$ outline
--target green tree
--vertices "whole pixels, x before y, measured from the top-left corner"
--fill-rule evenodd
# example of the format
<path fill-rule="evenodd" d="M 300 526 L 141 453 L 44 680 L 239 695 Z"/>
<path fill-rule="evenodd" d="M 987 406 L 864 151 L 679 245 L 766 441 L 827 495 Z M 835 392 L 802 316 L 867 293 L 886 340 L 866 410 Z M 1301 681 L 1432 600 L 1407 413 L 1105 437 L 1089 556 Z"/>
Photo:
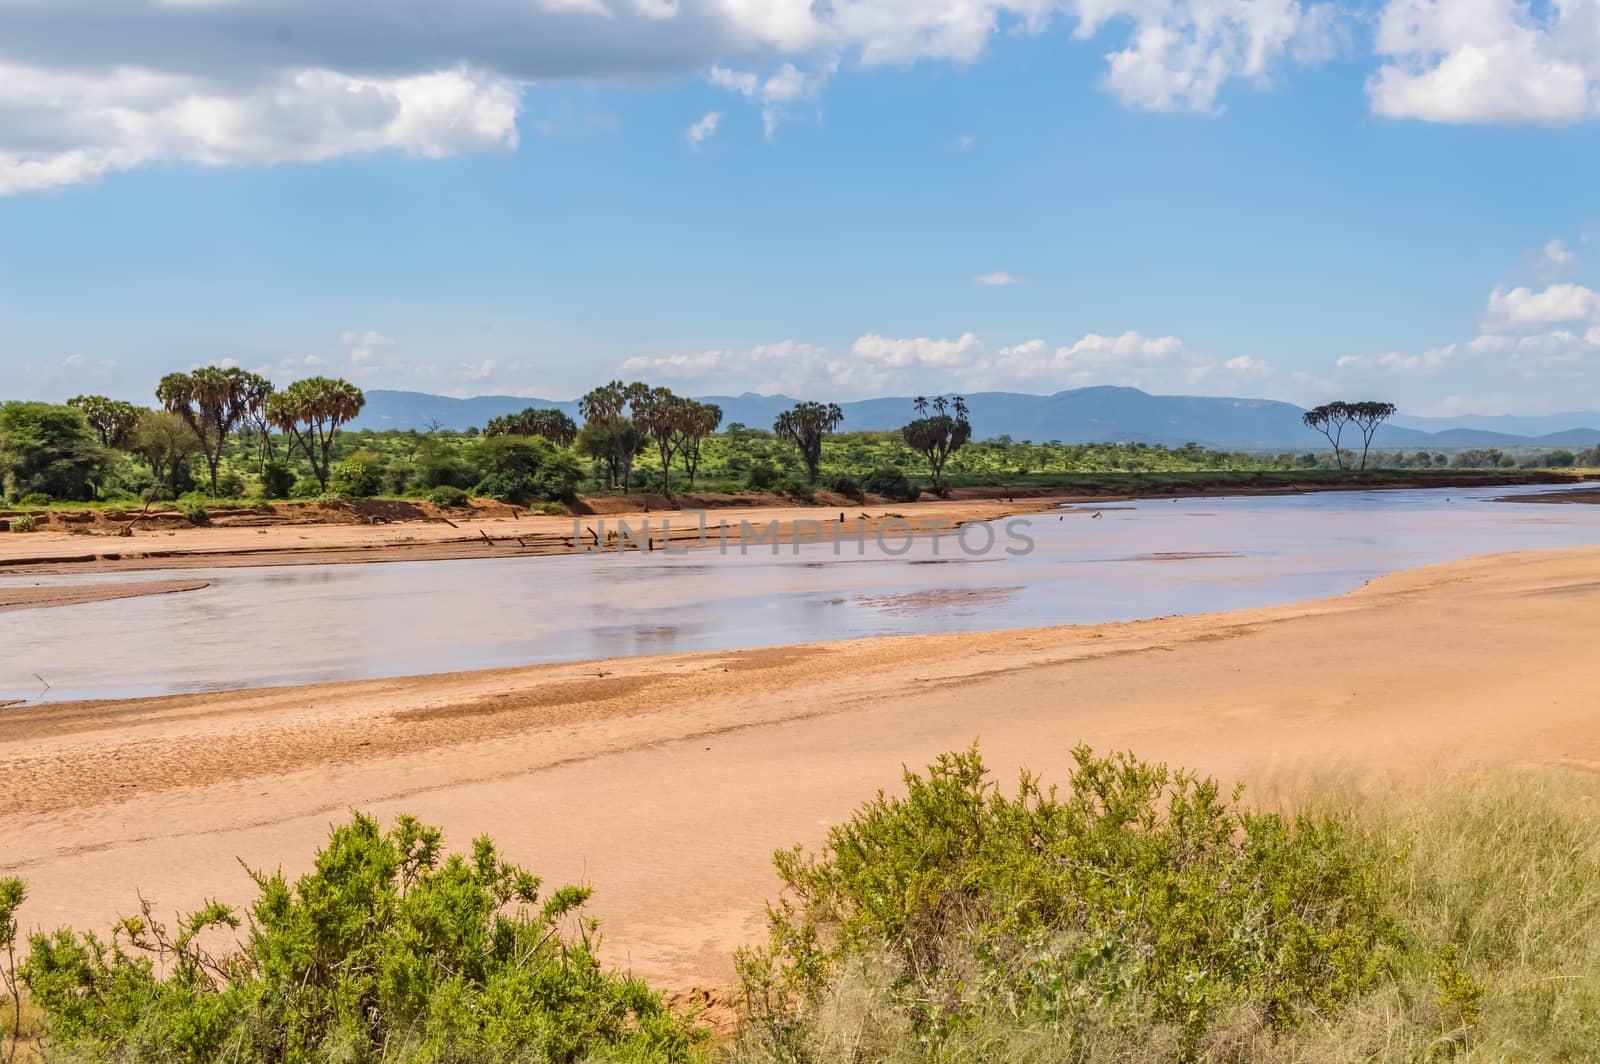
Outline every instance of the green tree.
<path fill-rule="evenodd" d="M 651 389 L 641 382 L 625 383 L 617 379 L 591 390 L 579 400 L 579 409 L 586 422 L 586 427 L 599 426 L 585 445 L 580 440 L 580 450 L 603 461 L 607 470 L 608 486 L 620 486 L 625 492 L 631 488 L 631 471 L 640 450 L 648 438 L 624 413 L 636 414 L 639 404 L 648 402 Z"/>
<path fill-rule="evenodd" d="M 239 369 L 208 366 L 186 373 L 171 373 L 161 379 L 155 394 L 168 411 L 182 418 L 197 436 L 210 476 L 211 494 L 216 495 L 218 471 L 227 439 L 248 417 L 262 378 Z"/>
<path fill-rule="evenodd" d="M 267 418 L 271 425 L 286 434 L 291 439 L 291 452 L 296 445 L 306 457 L 319 484 L 326 492 L 331 474 L 332 451 L 341 427 L 356 417 L 366 403 L 363 392 L 348 381 L 317 376 L 295 381 L 280 392 L 271 394 L 266 401 Z"/>
<path fill-rule="evenodd" d="M 1365 401 L 1348 404 L 1347 409 L 1350 423 L 1354 424 L 1362 436 L 1363 443 L 1360 467 L 1363 471 L 1367 465 L 1367 459 L 1373 438 L 1381 425 L 1396 413 L 1397 407 L 1393 403 L 1377 401 Z"/>
<path fill-rule="evenodd" d="M 507 435 L 542 437 L 560 446 L 570 446 L 576 437 L 578 429 L 574 421 L 561 410 L 553 408 L 528 408 L 519 413 L 491 419 L 483 431 L 486 436 Z"/>
<path fill-rule="evenodd" d="M 676 395 L 667 388 L 656 387 L 639 394 L 632 401 L 633 419 L 641 435 L 655 444 L 661 463 L 661 491 L 671 497 L 670 474 L 673 459 L 682 446 L 693 419 L 693 402 Z"/>
<path fill-rule="evenodd" d="M 68 400 L 67 405 L 80 411 L 99 436 L 102 446 L 110 448 L 123 449 L 144 411 L 131 403 L 96 395 L 79 395 Z"/>
<path fill-rule="evenodd" d="M 0 486 L 13 498 L 40 492 L 58 499 L 82 501 L 92 500 L 110 468 L 110 456 L 81 412 L 69 407 L 38 402 L 14 401 L 0 404 Z"/>
<path fill-rule="evenodd" d="M 689 400 L 690 408 L 686 415 L 682 429 L 682 443 L 680 453 L 689 481 L 690 491 L 694 489 L 696 476 L 700 463 L 704 441 L 715 433 L 721 421 L 722 411 L 718 405 Z"/>
<path fill-rule="evenodd" d="M 919 416 L 901 430 L 902 438 L 910 448 L 923 456 L 929 464 L 933 489 L 938 495 L 948 494 L 948 486 L 944 478 L 944 469 L 951 456 L 968 443 L 972 433 L 967 406 L 963 397 L 956 396 L 949 400 L 941 396 L 929 401 L 919 396 L 913 403 Z"/>
<path fill-rule="evenodd" d="M 141 419 L 129 442 L 128 449 L 147 463 L 156 482 L 173 497 L 192 487 L 191 469 L 194 457 L 200 453 L 200 440 L 185 420 L 171 413 L 152 411 Z"/>
<path fill-rule="evenodd" d="M 1337 467 L 1342 470 L 1345 466 L 1341 444 L 1343 431 L 1351 421 L 1353 416 L 1350 404 L 1342 401 L 1335 401 L 1312 408 L 1303 414 L 1303 421 L 1306 426 L 1318 432 L 1328 439 L 1331 445 Z"/>
<path fill-rule="evenodd" d="M 774 424 L 774 434 L 793 443 L 799 451 L 807 472 L 809 483 L 815 484 L 818 478 L 824 438 L 835 430 L 843 419 L 843 412 L 837 404 L 807 401 L 798 403 L 790 410 L 780 413 Z"/>

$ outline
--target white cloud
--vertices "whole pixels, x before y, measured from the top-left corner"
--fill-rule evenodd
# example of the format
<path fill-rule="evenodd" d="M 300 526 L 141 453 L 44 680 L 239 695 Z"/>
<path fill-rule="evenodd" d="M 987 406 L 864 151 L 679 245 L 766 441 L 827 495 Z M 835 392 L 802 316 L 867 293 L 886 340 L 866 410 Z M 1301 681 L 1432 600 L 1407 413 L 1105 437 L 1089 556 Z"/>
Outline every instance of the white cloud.
<path fill-rule="evenodd" d="M 769 141 L 774 136 L 777 126 L 787 113 L 787 105 L 803 99 L 815 98 L 839 69 L 839 58 L 832 55 L 810 71 L 803 71 L 793 63 L 783 63 L 776 72 L 763 79 L 754 73 L 734 70 L 720 66 L 712 66 L 709 76 L 712 83 L 760 104 L 765 134 Z"/>
<path fill-rule="evenodd" d="M 1507 327 L 1563 323 L 1586 320 L 1600 315 L 1600 295 L 1581 285 L 1563 283 L 1550 285 L 1538 292 L 1522 285 L 1507 291 L 1498 286 L 1491 292 L 1488 305 L 1489 325 L 1496 327 Z"/>
<path fill-rule="evenodd" d="M 1336 360 L 1336 369 L 1378 369 L 1391 372 L 1432 375 L 1448 367 L 1458 350 L 1457 344 L 1449 344 L 1427 350 L 1414 356 L 1391 351 L 1377 356 L 1347 355 Z"/>
<path fill-rule="evenodd" d="M 979 284 L 989 286 L 1008 286 L 1020 283 L 1019 279 L 1004 271 L 996 271 L 982 274 L 975 276 L 974 281 Z"/>
<path fill-rule="evenodd" d="M 395 151 L 427 157 L 516 150 L 524 95 L 534 84 L 568 80 L 635 82 L 711 70 L 711 80 L 759 106 L 769 134 L 799 103 L 817 97 L 843 63 L 871 66 L 979 59 L 997 33 L 1040 33 L 1059 22 L 1074 21 L 1078 37 L 1110 49 L 1106 86 L 1131 106 L 1211 113 L 1221 87 L 1237 79 L 1263 83 L 1278 64 L 1318 59 L 1338 36 L 1327 5 L 1295 0 L 641 0 L 458 0 L 448 5 L 395 5 L 384 0 L 0 0 L 0 194 L 57 188 L 162 160 L 209 166 L 319 161 L 345 155 Z M 542 115 L 529 125 L 551 133 L 561 124 Z"/>
<path fill-rule="evenodd" d="M 350 361 L 353 366 L 370 366 L 377 359 L 380 350 L 394 345 L 395 340 L 375 330 L 356 330 L 346 329 L 339 335 L 339 344 L 348 350 Z"/>
<path fill-rule="evenodd" d="M 715 133 L 722 118 L 722 113 L 712 111 L 707 113 L 687 129 L 686 136 L 692 148 L 697 150 L 701 144 Z"/>
<path fill-rule="evenodd" d="M 956 137 L 955 144 L 958 151 L 966 151 L 972 148 L 975 144 L 977 139 L 974 134 L 964 134 Z"/>
<path fill-rule="evenodd" d="M 1265 84 L 1276 65 L 1287 59 L 1302 63 L 1322 62 L 1335 52 L 1342 37 L 1332 4 L 1303 3 L 1298 0 L 1191 0 L 1167 3 L 1144 0 L 1078 0 L 1075 6 L 1079 16 L 1078 37 L 1093 37 L 1109 20 L 1126 19 L 1134 23 L 1127 46 L 1107 54 L 1106 86 L 1126 104 L 1150 110 L 1216 113 L 1216 97 L 1226 82 L 1241 78 Z"/>
<path fill-rule="evenodd" d="M 1542 250 L 1542 262 L 1544 266 L 1554 272 L 1558 273 L 1572 266 L 1576 260 L 1576 255 L 1566 247 L 1561 239 L 1556 238 L 1549 241 Z"/>
<path fill-rule="evenodd" d="M 1553 0 L 1538 10 L 1521 0 L 1388 0 L 1379 21 L 1375 49 L 1389 60 L 1366 83 L 1373 111 L 1389 117 L 1460 123 L 1573 123 L 1597 116 L 1600 107 L 1600 17 L 1593 0 Z"/>

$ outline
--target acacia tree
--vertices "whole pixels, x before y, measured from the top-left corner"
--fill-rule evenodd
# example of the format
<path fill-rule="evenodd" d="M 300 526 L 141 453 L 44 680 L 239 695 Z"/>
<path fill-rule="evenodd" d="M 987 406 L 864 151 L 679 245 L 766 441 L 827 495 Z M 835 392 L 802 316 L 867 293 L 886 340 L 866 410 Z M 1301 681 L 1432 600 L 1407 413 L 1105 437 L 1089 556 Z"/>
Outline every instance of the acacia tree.
<path fill-rule="evenodd" d="M 782 412 L 774 422 L 774 433 L 794 443 L 799 450 L 807 471 L 809 483 L 815 484 L 818 478 L 824 436 L 834 431 L 843 419 L 843 412 L 836 403 L 799 402 L 790 410 Z"/>
<path fill-rule="evenodd" d="M 1362 433 L 1363 445 L 1360 469 L 1365 470 L 1367 462 L 1367 456 L 1377 429 L 1396 412 L 1397 408 L 1393 403 L 1377 401 L 1366 401 L 1349 404 L 1348 409 L 1350 422 Z"/>
<path fill-rule="evenodd" d="M 129 439 L 128 449 L 147 463 L 157 484 L 174 496 L 192 484 L 191 470 L 193 457 L 199 452 L 199 438 L 182 418 L 166 411 L 149 411 L 139 422 Z"/>
<path fill-rule="evenodd" d="M 521 412 L 492 419 L 485 425 L 484 436 L 516 435 L 542 437 L 560 446 L 570 446 L 576 437 L 578 429 L 574 421 L 561 410 L 553 408 L 528 408 Z"/>
<path fill-rule="evenodd" d="M 98 435 L 102 446 L 123 449 L 131 437 L 144 411 L 131 403 L 97 395 L 79 395 L 68 400 L 66 405 L 80 411 L 86 420 Z"/>
<path fill-rule="evenodd" d="M 700 460 L 703 441 L 716 432 L 722 418 L 722 410 L 717 404 L 703 403 L 691 400 L 682 430 L 683 441 L 680 452 L 689 481 L 690 491 L 694 489 L 696 475 Z"/>
<path fill-rule="evenodd" d="M 944 469 L 950 457 L 970 440 L 972 432 L 968 408 L 963 397 L 957 396 L 950 399 L 940 396 L 930 402 L 920 395 L 914 401 L 917 418 L 902 428 L 902 437 L 908 446 L 922 455 L 929 462 L 933 491 L 940 496 L 948 494 L 948 486 L 944 479 Z"/>
<path fill-rule="evenodd" d="M 247 417 L 261 378 L 242 369 L 207 366 L 188 373 L 171 373 L 162 378 L 156 390 L 156 396 L 168 411 L 182 417 L 199 439 L 201 453 L 208 467 L 212 496 L 217 492 L 218 469 L 227 438 Z"/>
<path fill-rule="evenodd" d="M 340 428 L 358 415 L 366 402 L 362 391 L 348 381 L 318 376 L 297 380 L 281 391 L 271 395 L 267 403 L 267 418 L 270 424 L 290 437 L 290 455 L 296 446 L 304 453 L 322 489 L 326 491 L 331 469 L 331 453 Z"/>
<path fill-rule="evenodd" d="M 1363 445 L 1360 469 L 1364 470 L 1372 441 L 1378 428 L 1394 414 L 1397 408 L 1392 403 L 1372 401 L 1356 402 L 1334 401 L 1308 410 L 1303 416 L 1304 425 L 1322 434 L 1332 445 L 1337 467 L 1342 470 L 1346 468 L 1341 445 L 1343 431 L 1353 423 L 1362 435 Z"/>

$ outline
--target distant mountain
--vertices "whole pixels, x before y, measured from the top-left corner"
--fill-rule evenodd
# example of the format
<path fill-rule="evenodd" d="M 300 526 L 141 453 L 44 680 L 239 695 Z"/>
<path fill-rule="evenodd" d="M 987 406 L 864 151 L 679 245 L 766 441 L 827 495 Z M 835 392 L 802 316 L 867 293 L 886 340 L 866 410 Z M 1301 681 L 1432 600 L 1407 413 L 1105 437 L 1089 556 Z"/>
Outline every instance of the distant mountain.
<path fill-rule="evenodd" d="M 1015 440 L 1082 442 L 1139 442 L 1177 447 L 1192 442 L 1210 447 L 1238 450 L 1311 450 L 1324 440 L 1302 424 L 1302 407 L 1275 400 L 1195 396 L 1161 396 L 1126 387 L 1090 387 L 1044 396 L 1005 392 L 968 394 L 975 434 L 980 440 L 1006 435 Z M 1391 449 L 1433 449 L 1543 447 L 1587 448 L 1600 444 L 1600 431 L 1582 425 L 1600 425 L 1600 412 L 1541 418 L 1424 418 L 1399 416 L 1379 432 L 1374 446 Z M 501 395 L 460 399 L 413 392 L 371 390 L 356 428 L 426 430 L 434 426 L 457 430 L 484 426 L 490 419 L 530 407 L 557 408 L 578 419 L 577 403 Z M 845 430 L 880 431 L 896 429 L 912 417 L 912 400 L 906 396 L 841 403 Z M 736 422 L 768 429 L 779 412 L 795 404 L 793 397 L 749 394 L 697 397 L 722 406 L 725 425 Z"/>

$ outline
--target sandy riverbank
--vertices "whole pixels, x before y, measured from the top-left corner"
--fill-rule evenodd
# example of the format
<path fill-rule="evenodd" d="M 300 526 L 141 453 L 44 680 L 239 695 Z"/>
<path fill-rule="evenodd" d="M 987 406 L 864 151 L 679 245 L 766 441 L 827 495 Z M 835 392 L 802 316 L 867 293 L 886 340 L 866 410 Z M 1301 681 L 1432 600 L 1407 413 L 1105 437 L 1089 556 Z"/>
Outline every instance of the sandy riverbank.
<path fill-rule="evenodd" d="M 574 517 L 537 514 L 454 517 L 454 525 L 440 520 L 365 524 L 290 524 L 267 527 L 204 527 L 142 531 L 126 536 L 93 536 L 58 530 L 0 536 L 0 574 L 184 569 L 304 564 L 422 561 L 571 554 L 575 529 L 583 543 L 592 546 L 603 528 L 614 550 L 620 521 L 641 541 L 647 533 L 655 550 L 667 542 L 688 549 L 702 536 L 699 519 L 691 513 L 655 508 Z M 1033 497 L 958 499 L 895 504 L 816 506 L 785 505 L 730 506 L 706 512 L 712 540 L 721 521 L 734 537 L 744 521 L 761 530 L 773 522 L 779 543 L 825 539 L 843 518 L 844 535 L 872 535 L 887 522 L 895 521 L 919 535 L 969 522 L 1051 510 L 1074 501 L 1069 496 L 1047 495 Z"/>
<path fill-rule="evenodd" d="M 251 896 L 236 860 L 297 870 L 347 808 L 415 813 L 444 826 L 457 847 L 484 831 L 550 880 L 591 882 L 611 956 L 675 988 L 726 983 L 731 949 L 760 935 L 774 848 L 813 841 L 901 769 L 978 739 L 1003 780 L 1020 764 L 1054 776 L 1080 741 L 1252 779 L 1312 771 L 1371 770 L 1417 780 L 1464 763 L 1537 760 L 1600 769 L 1600 715 L 1592 667 L 1592 621 L 1600 600 L 1600 547 L 1479 559 L 1388 576 L 1349 596 L 1274 609 L 1103 626 L 858 641 L 120 702 L 18 707 L 0 711 L 0 869 L 31 881 L 24 924 L 105 927 L 143 892 L 165 910 Z"/>
<path fill-rule="evenodd" d="M 681 495 L 675 502 L 658 495 L 583 499 L 577 516 L 552 516 L 478 499 L 470 510 L 441 511 L 424 502 L 384 500 L 331 504 L 283 503 L 219 514 L 213 527 L 191 527 L 173 512 L 148 517 L 92 511 L 56 512 L 36 533 L 0 535 L 0 578 L 10 573 L 152 570 L 306 564 L 420 561 L 573 553 L 575 536 L 592 544 L 602 525 L 613 532 L 624 521 L 638 535 L 648 529 L 652 546 L 691 544 L 701 536 L 698 520 L 686 511 L 703 510 L 709 523 L 776 525 L 778 542 L 825 538 L 843 521 L 843 533 L 873 535 L 888 521 L 905 521 L 916 535 L 965 523 L 1078 506 L 1085 512 L 1130 499 L 1292 494 L 1333 491 L 1502 486 L 1537 483 L 1570 484 L 1584 475 L 1543 472 L 1439 471 L 1409 475 L 1392 471 L 1306 479 L 1274 474 L 1217 474 L 1215 479 L 1194 478 L 1185 483 L 1133 474 L 1072 488 L 958 487 L 946 501 L 928 498 L 914 503 L 859 502 L 819 491 L 817 505 L 797 505 L 775 496 Z"/>

